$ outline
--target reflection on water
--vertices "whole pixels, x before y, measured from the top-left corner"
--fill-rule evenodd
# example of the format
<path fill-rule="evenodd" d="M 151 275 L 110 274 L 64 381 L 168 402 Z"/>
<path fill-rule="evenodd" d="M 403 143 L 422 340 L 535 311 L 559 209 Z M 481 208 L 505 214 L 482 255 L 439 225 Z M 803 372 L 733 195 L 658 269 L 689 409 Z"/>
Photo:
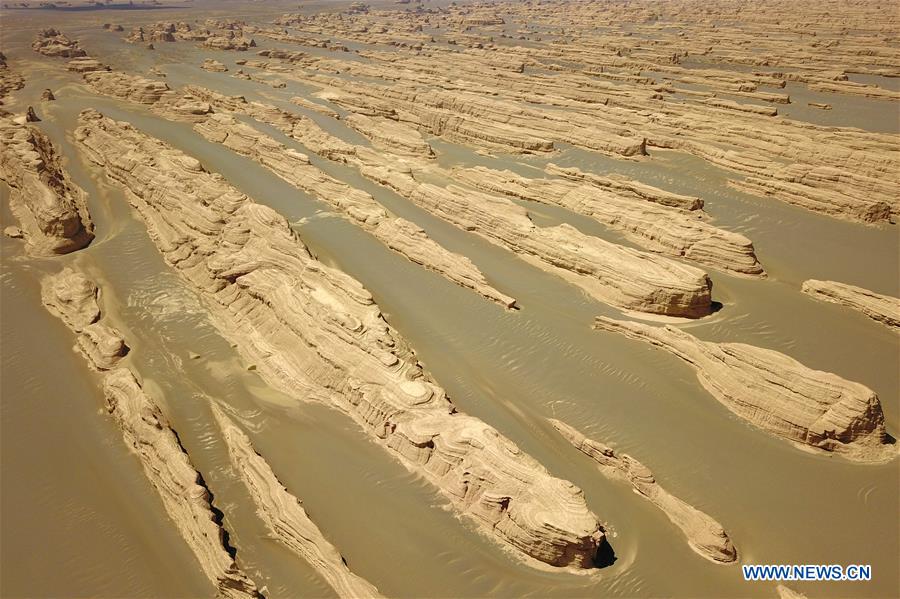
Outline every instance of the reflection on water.
<path fill-rule="evenodd" d="M 311 517 L 344 554 L 351 568 L 391 596 L 667 596 L 722 597 L 774 596 L 774 585 L 743 583 L 739 568 L 716 566 L 694 554 L 668 519 L 622 484 L 607 481 L 544 420 L 553 415 L 647 464 L 664 487 L 724 523 L 746 563 L 871 563 L 877 579 L 853 590 L 861 596 L 893 595 L 899 575 L 897 535 L 885 534 L 885 515 L 896 514 L 900 479 L 896 465 L 862 466 L 803 452 L 738 420 L 703 390 L 686 364 L 643 344 L 589 329 L 595 315 L 619 313 L 476 235 L 459 230 L 360 176 L 357 170 L 309 155 L 315 166 L 372 194 L 390 210 L 417 223 L 442 245 L 469 256 L 497 288 L 519 299 L 521 311 L 506 311 L 396 255 L 344 218 L 313 218 L 328 207 L 280 180 L 255 163 L 203 139 L 184 124 L 168 122 L 133 106 L 91 95 L 59 67 L 16 96 L 27 103 L 52 81 L 64 99 L 46 107 L 42 128 L 60 145 L 74 179 L 88 191 L 99 238 L 79 255 L 44 261 L 23 259 L 15 241 L 3 239 L 3 558 L 5 595 L 197 596 L 208 588 L 109 419 L 97 412 L 103 401 L 66 329 L 39 305 L 38 276 L 74 259 L 103 285 L 105 309 L 134 349 L 128 359 L 155 395 L 163 397 L 175 429 L 212 490 L 245 570 L 274 596 L 329 596 L 329 590 L 313 572 L 268 536 L 242 485 L 235 480 L 208 406 L 218 400 L 235 414 L 285 485 L 302 500 Z M 118 189 L 94 178 L 70 142 L 78 111 L 88 105 L 121 119 L 193 155 L 251 197 L 284 213 L 317 256 L 357 277 L 374 295 L 388 320 L 412 343 L 423 363 L 462 409 L 497 427 L 555 474 L 581 486 L 592 510 L 607 523 L 617 560 L 614 565 L 588 577 L 528 568 L 454 515 L 428 484 L 408 473 L 337 411 L 284 396 L 266 387 L 208 321 L 201 303 L 166 266 Z M 618 161 L 569 147 L 549 158 L 483 157 L 456 145 L 434 141 L 440 165 L 483 165 L 541 177 L 548 161 L 603 174 L 615 171 L 675 192 L 701 196 L 716 225 L 751 236 L 771 278 L 754 281 L 711 272 L 722 311 L 690 326 L 703 339 L 746 342 L 787 352 L 807 364 L 868 384 L 881 395 L 891 434 L 900 432 L 896 335 L 857 313 L 799 295 L 799 283 L 810 277 L 841 280 L 898 296 L 897 230 L 835 221 L 778 202 L 741 194 L 725 186 L 729 174 L 683 153 L 658 151 L 648 161 Z M 311 91 L 300 87 L 279 90 L 196 68 L 204 54 L 229 62 L 236 57 L 196 51 L 186 44 L 163 44 L 171 86 L 192 82 L 252 99 L 275 98 L 280 107 L 307 115 L 288 98 Z M 155 56 L 90 29 L 82 31 L 82 45 L 140 71 L 154 64 Z M 621 239 L 597 223 L 558 208 L 525 204 L 538 224 L 566 222 L 609 240 Z M 839 585 L 796 585 L 816 596 L 841 597 L 847 590 Z M 332 133 L 354 142 L 359 138 L 342 124 L 315 115 Z M 305 148 L 268 127 L 252 123 L 292 147 Z M 54 580 L 42 575 L 52 561 Z"/>

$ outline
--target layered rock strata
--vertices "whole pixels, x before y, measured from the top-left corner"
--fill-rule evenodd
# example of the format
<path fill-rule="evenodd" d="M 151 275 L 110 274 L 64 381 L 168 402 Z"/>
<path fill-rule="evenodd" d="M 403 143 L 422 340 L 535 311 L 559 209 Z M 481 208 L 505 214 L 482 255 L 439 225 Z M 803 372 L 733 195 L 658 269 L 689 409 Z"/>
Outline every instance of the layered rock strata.
<path fill-rule="evenodd" d="M 247 101 L 240 97 L 228 97 L 195 87 L 187 89 L 190 94 L 211 104 L 216 110 L 241 113 L 274 126 L 302 143 L 320 156 L 357 167 L 364 176 L 390 189 L 428 211 L 465 230 L 475 232 L 526 260 L 567 280 L 599 300 L 625 309 L 669 316 L 695 318 L 709 314 L 711 310 L 711 281 L 703 271 L 662 257 L 617 245 L 582 233 L 572 226 L 538 227 L 532 222 L 526 210 L 505 197 L 470 191 L 455 184 L 445 187 L 419 181 L 413 174 L 412 166 L 440 172 L 429 161 L 419 165 L 413 158 L 404 159 L 347 143 L 327 133 L 308 118 L 283 111 L 273 106 Z"/>
<path fill-rule="evenodd" d="M 167 513 L 197 558 L 204 572 L 216 588 L 218 597 L 239 599 L 260 596 L 253 582 L 244 575 L 232 557 L 220 519 L 213 511 L 210 494 L 155 400 L 145 393 L 129 368 L 116 364 L 129 349 L 117 330 L 100 321 L 99 288 L 80 271 L 68 268 L 42 279 L 42 301 L 50 312 L 61 319 L 73 332 L 78 333 L 77 346 L 94 369 L 104 371 L 103 388 L 107 409 L 122 431 L 125 442 L 136 454 L 149 481 L 158 494 Z"/>
<path fill-rule="evenodd" d="M 48 137 L 35 127 L 16 123 L 9 117 L 0 117 L 0 179 L 10 186 L 9 206 L 19 223 L 27 254 L 39 256 L 63 254 L 85 247 L 93 238 L 93 225 L 89 215 L 84 192 L 72 182 L 62 166 L 61 158 Z"/>
<path fill-rule="evenodd" d="M 491 287 L 474 264 L 466 257 L 450 252 L 429 238 L 421 228 L 411 222 L 388 213 L 372 196 L 334 179 L 311 164 L 307 156 L 287 147 L 227 114 L 213 114 L 193 128 L 206 138 L 225 146 L 240 154 L 250 157 L 292 185 L 314 195 L 370 233 L 387 246 L 412 261 L 438 273 L 457 284 L 472 289 L 481 295 L 506 307 L 514 307 L 515 300 Z"/>
<path fill-rule="evenodd" d="M 423 474 L 459 512 L 472 518 L 484 531 L 526 555 L 551 565 L 590 568 L 604 536 L 595 516 L 587 509 L 582 492 L 570 483 L 555 478 L 490 426 L 455 409 L 442 389 L 428 378 L 401 336 L 386 323 L 371 296 L 355 279 L 315 261 L 280 214 L 254 202 L 225 183 L 221 176 L 204 171 L 198 161 L 143 134 L 126 123 L 115 122 L 93 111 L 84 111 L 74 136 L 89 158 L 122 187 L 147 226 L 149 234 L 167 261 L 207 303 L 213 322 L 270 385 L 301 400 L 320 400 L 349 414 L 363 430 L 412 471 Z"/>
<path fill-rule="evenodd" d="M 78 41 L 69 38 L 56 29 L 48 28 L 38 32 L 32 46 L 33 50 L 46 56 L 72 58 L 86 56 L 86 52 L 80 47 Z"/>
<path fill-rule="evenodd" d="M 689 212 L 661 206 L 615 193 L 609 188 L 559 179 L 535 179 L 523 177 L 507 170 L 502 171 L 479 167 L 457 170 L 455 177 L 473 187 L 481 190 L 536 202 L 559 206 L 590 217 L 612 229 L 622 232 L 631 240 L 645 249 L 683 258 L 708 266 L 742 275 L 764 275 L 764 270 L 757 260 L 752 242 L 742 235 L 720 229 L 703 220 L 700 211 Z"/>
<path fill-rule="evenodd" d="M 145 474 L 163 502 L 166 511 L 197 558 L 205 574 L 216 588 L 218 597 L 239 599 L 260 597 L 255 585 L 239 568 L 231 554 L 219 516 L 214 513 L 209 492 L 156 401 L 145 393 L 130 370 L 126 368 L 116 368 L 106 375 L 102 384 L 108 410 L 122 431 L 125 442 L 137 455 Z"/>
<path fill-rule="evenodd" d="M 265 459 L 255 451 L 249 438 L 224 412 L 221 408 L 213 404 L 212 409 L 221 430 L 232 464 L 241 480 L 245 483 L 257 508 L 257 512 L 266 525 L 273 537 L 311 565 L 316 572 L 332 587 L 339 597 L 366 598 L 376 598 L 382 596 L 374 586 L 351 572 L 344 559 L 338 551 L 324 536 L 302 507 L 300 500 L 289 492 L 280 482 Z"/>
<path fill-rule="evenodd" d="M 626 480 L 636 493 L 646 498 L 659 508 L 683 532 L 693 550 L 705 558 L 718 563 L 732 563 L 737 560 L 737 553 L 729 537 L 721 525 L 708 515 L 672 495 L 660 486 L 648 468 L 627 454 L 618 454 L 612 448 L 589 438 L 570 426 L 556 419 L 549 419 L 557 431 L 576 448 L 596 462 L 600 471 L 609 478 Z"/>
<path fill-rule="evenodd" d="M 661 348 L 684 360 L 693 367 L 702 386 L 732 412 L 756 426 L 805 448 L 837 453 L 858 462 L 880 462 L 897 456 L 897 450 L 885 430 L 882 407 L 876 394 L 864 385 L 846 380 L 834 374 L 811 369 L 782 353 L 745 344 L 705 342 L 673 326 L 657 327 L 598 316 L 593 327 L 598 330 L 616 332 Z"/>
<path fill-rule="evenodd" d="M 292 185 L 314 195 L 327 203 L 341 214 L 372 234 L 393 251 L 463 287 L 471 289 L 486 298 L 510 308 L 515 306 L 515 299 L 493 288 L 474 264 L 466 257 L 449 251 L 431 239 L 421 227 L 389 213 L 367 193 L 353 188 L 329 176 L 311 164 L 306 156 L 285 146 L 227 114 L 215 114 L 212 105 L 207 99 L 216 97 L 201 88 L 190 87 L 185 95 L 176 94 L 164 83 L 137 76 L 114 73 L 90 74 L 85 78 L 98 92 L 152 106 L 165 117 L 196 121 L 195 130 L 207 139 L 253 159 Z"/>
<path fill-rule="evenodd" d="M 892 328 L 900 328 L 900 299 L 882 294 L 878 294 L 863 288 L 833 281 L 824 281 L 809 279 L 802 284 L 802 292 L 821 300 L 842 305 L 859 311 L 867 316 Z"/>

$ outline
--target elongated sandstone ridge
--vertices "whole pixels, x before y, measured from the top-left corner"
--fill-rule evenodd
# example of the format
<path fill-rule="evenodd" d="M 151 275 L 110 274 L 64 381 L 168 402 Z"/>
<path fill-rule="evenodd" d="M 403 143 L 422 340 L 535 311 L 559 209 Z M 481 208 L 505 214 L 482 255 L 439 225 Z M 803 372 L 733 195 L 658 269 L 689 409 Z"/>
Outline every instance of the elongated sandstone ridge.
<path fill-rule="evenodd" d="M 16 234 L 24 239 L 26 252 L 31 255 L 44 256 L 68 253 L 87 246 L 93 238 L 93 225 L 90 218 L 83 190 L 73 183 L 62 166 L 61 159 L 49 138 L 34 126 L 16 124 L 11 117 L 0 116 L 0 179 L 10 186 L 9 204 L 12 213 L 19 222 L 19 230 Z"/>
<path fill-rule="evenodd" d="M 260 516 L 274 537 L 312 566 L 315 571 L 335 590 L 339 597 L 358 598 L 376 598 L 382 596 L 374 586 L 351 572 L 344 559 L 338 551 L 324 536 L 302 507 L 300 500 L 288 492 L 278 479 L 266 460 L 255 451 L 248 437 L 214 402 L 211 408 L 221 429 L 231 462 L 240 477 L 247 486 Z"/>
<path fill-rule="evenodd" d="M 87 73 L 84 79 L 98 92 L 139 103 L 152 105 L 155 110 L 164 116 L 194 122 L 196 131 L 212 142 L 219 143 L 238 153 L 251 158 L 289 183 L 327 203 L 339 213 L 370 233 L 391 249 L 412 261 L 439 274 L 452 281 L 506 307 L 515 307 L 515 299 L 492 287 L 478 268 L 466 257 L 448 250 L 431 239 L 424 230 L 413 223 L 389 213 L 370 195 L 333 178 L 311 164 L 307 156 L 288 147 L 228 114 L 216 113 L 208 98 L 213 96 L 201 88 L 191 87 L 188 94 L 178 95 L 163 82 L 115 72 Z"/>
<path fill-rule="evenodd" d="M 802 284 L 802 292 L 818 299 L 846 306 L 859 311 L 867 316 L 892 328 L 900 328 L 900 299 L 886 295 L 878 294 L 863 288 L 833 281 L 825 281 L 809 279 Z"/>
<path fill-rule="evenodd" d="M 373 235 L 390 248 L 410 260 L 442 275 L 458 285 L 472 289 L 481 295 L 506 307 L 514 307 L 515 300 L 490 286 L 480 271 L 468 258 L 447 250 L 428 237 L 424 230 L 411 222 L 388 213 L 371 195 L 334 179 L 310 163 L 307 156 L 287 147 L 227 114 L 213 114 L 193 127 L 209 140 L 222 144 L 240 154 L 250 157 L 292 185 L 314 195 Z"/>
<path fill-rule="evenodd" d="M 431 481 L 459 512 L 471 517 L 486 532 L 526 555 L 554 566 L 591 568 L 604 535 L 596 517 L 587 509 L 581 489 L 552 476 L 537 462 L 484 422 L 457 411 L 441 388 L 429 379 L 399 334 L 384 321 L 370 294 L 354 278 L 315 261 L 281 215 L 251 200 L 228 185 L 221 176 L 204 171 L 198 161 L 124 124 L 90 110 L 82 112 L 75 137 L 87 156 L 124 189 L 162 255 L 207 302 L 213 322 L 270 385 L 302 400 L 317 400 L 345 411 L 374 439 L 411 470 Z"/>
<path fill-rule="evenodd" d="M 590 217 L 615 230 L 620 231 L 637 244 L 649 250 L 687 259 L 705 265 L 743 275 L 763 275 L 764 271 L 756 257 L 753 244 L 743 235 L 723 230 L 704 221 L 702 211 L 686 211 L 667 207 L 614 192 L 609 188 L 559 179 L 533 179 L 520 176 L 510 171 L 476 167 L 458 170 L 455 174 L 458 179 L 481 190 L 546 204 L 556 205 Z"/>
<path fill-rule="evenodd" d="M 601 443 L 588 438 L 572 427 L 556 419 L 549 420 L 562 436 L 580 451 L 588 456 L 596 462 L 600 471 L 606 476 L 611 478 L 622 479 L 631 484 L 635 492 L 651 501 L 655 505 L 680 529 L 686 537 L 690 546 L 700 555 L 712 561 L 725 564 L 732 563 L 737 560 L 737 553 L 729 537 L 721 525 L 708 515 L 672 495 L 660 486 L 648 468 L 627 454 L 618 454 L 611 448 Z"/>
<path fill-rule="evenodd" d="M 698 379 L 705 389 L 730 410 L 756 426 L 805 448 L 812 448 L 841 454 L 849 459 L 861 462 L 882 462 L 897 456 L 897 449 L 885 431 L 883 409 L 876 394 L 864 385 L 846 380 L 834 374 L 810 369 L 790 357 L 775 351 L 738 343 L 721 343 L 705 342 L 673 326 L 658 327 L 597 316 L 594 329 L 620 333 L 630 338 L 644 341 L 666 350 L 687 362 L 696 370 Z"/>
<path fill-rule="evenodd" d="M 445 187 L 418 180 L 414 173 L 414 167 L 443 174 L 426 159 L 404 158 L 349 144 L 325 131 L 308 118 L 239 97 L 229 97 L 194 86 L 187 89 L 191 95 L 211 104 L 216 110 L 243 114 L 275 126 L 321 156 L 359 168 L 361 174 L 460 228 L 477 233 L 535 265 L 560 276 L 599 300 L 625 309 L 669 316 L 695 318 L 709 314 L 711 310 L 711 280 L 702 270 L 661 257 L 618 245 L 582 233 L 572 226 L 540 227 L 533 223 L 524 208 L 501 196 L 472 191 L 452 184 Z"/>
<path fill-rule="evenodd" d="M 51 313 L 58 317 L 74 332 L 79 334 L 77 346 L 95 370 L 108 371 L 103 378 L 103 388 L 108 410 L 122 431 L 125 442 L 138 456 L 145 474 L 161 499 L 167 513 L 197 558 L 204 572 L 218 591 L 217 596 L 227 598 L 260 597 L 253 582 L 247 578 L 234 562 L 220 521 L 212 510 L 210 494 L 157 403 L 145 393 L 130 369 L 116 363 L 129 350 L 118 331 L 102 322 L 99 303 L 100 291 L 97 285 L 78 270 L 67 268 L 55 275 L 49 275 L 42 280 L 42 301 Z"/>
<path fill-rule="evenodd" d="M 167 512 L 197 558 L 204 572 L 216 588 L 218 597 L 235 599 L 260 596 L 254 583 L 240 570 L 229 551 L 221 522 L 212 510 L 210 494 L 155 400 L 145 393 L 130 370 L 126 368 L 115 368 L 104 377 L 103 388 L 108 410 L 121 429 L 126 443 L 137 455 L 148 479 L 159 495 Z"/>

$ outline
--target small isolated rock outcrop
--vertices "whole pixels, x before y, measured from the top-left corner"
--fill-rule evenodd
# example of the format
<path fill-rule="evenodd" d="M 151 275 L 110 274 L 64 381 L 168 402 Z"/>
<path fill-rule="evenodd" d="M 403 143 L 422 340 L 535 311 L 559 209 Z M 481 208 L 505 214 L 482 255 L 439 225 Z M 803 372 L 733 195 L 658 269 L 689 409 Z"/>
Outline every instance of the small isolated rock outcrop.
<path fill-rule="evenodd" d="M 166 511 L 197 558 L 205 574 L 217 589 L 219 597 L 236 599 L 260 596 L 254 583 L 241 571 L 229 551 L 220 519 L 213 511 L 210 494 L 157 403 L 145 393 L 131 371 L 126 368 L 116 368 L 107 374 L 102 384 L 108 410 L 122 431 L 125 442 L 136 454 L 149 481 L 161 498 Z"/>
<path fill-rule="evenodd" d="M 627 454 L 618 454 L 611 448 L 599 442 L 589 439 L 572 427 L 556 419 L 549 420 L 566 440 L 597 463 L 600 470 L 607 477 L 627 480 L 631 484 L 635 492 L 647 498 L 659 508 L 687 537 L 689 545 L 700 555 L 714 562 L 726 564 L 736 561 L 737 553 L 729 537 L 721 525 L 709 516 L 670 494 L 657 483 L 651 471 L 642 464 Z"/>
<path fill-rule="evenodd" d="M 89 215 L 84 192 L 72 182 L 62 166 L 61 159 L 48 137 L 35 127 L 17 123 L 9 117 L 0 117 L 0 179 L 10 186 L 10 209 L 18 221 L 26 247 L 26 252 L 32 255 L 43 256 L 68 253 L 86 247 L 93 238 L 93 225 Z"/>
<path fill-rule="evenodd" d="M 80 47 L 77 40 L 72 40 L 57 30 L 49 27 L 38 32 L 32 46 L 33 50 L 46 56 L 56 57 L 73 58 L 86 56 L 86 52 Z"/>
<path fill-rule="evenodd" d="M 900 299 L 893 297 L 876 293 L 863 288 L 833 281 L 825 281 L 809 279 L 802 284 L 802 292 L 818 299 L 846 306 L 859 311 L 867 316 L 892 328 L 900 328 Z"/>
<path fill-rule="evenodd" d="M 56 99 L 51 89 L 47 88 L 42 92 L 41 99 L 43 101 L 52 101 Z"/>
<path fill-rule="evenodd" d="M 205 59 L 201 65 L 201 69 L 212 72 L 227 72 L 228 68 L 222 63 L 214 59 Z"/>
<path fill-rule="evenodd" d="M 758 427 L 795 443 L 802 448 L 812 448 L 841 454 L 849 459 L 862 462 L 884 462 L 896 456 L 897 450 L 885 430 L 883 410 L 877 395 L 864 385 L 846 380 L 834 374 L 811 369 L 782 353 L 745 344 L 705 342 L 673 326 L 659 327 L 598 316 L 593 328 L 622 334 L 630 338 L 641 340 L 666 350 L 687 362 L 694 368 L 702 386 L 731 411 Z"/>
<path fill-rule="evenodd" d="M 220 427 L 232 464 L 240 479 L 244 481 L 257 508 L 257 512 L 275 538 L 308 563 L 335 591 L 339 597 L 366 598 L 376 598 L 382 596 L 375 587 L 352 572 L 339 552 L 324 536 L 307 514 L 298 498 L 289 493 L 278 479 L 266 460 L 255 451 L 249 438 L 217 405 L 213 404 L 212 410 Z"/>
<path fill-rule="evenodd" d="M 314 259 L 281 214 L 255 203 L 216 175 L 205 171 L 198 161 L 127 125 L 90 110 L 81 113 L 75 137 L 89 159 L 104 169 L 109 179 L 123 186 L 167 263 L 206 301 L 218 329 L 270 385 L 295 397 L 322 401 L 346 412 L 363 430 L 410 470 L 430 481 L 458 512 L 472 518 L 484 532 L 535 559 L 558 567 L 591 568 L 605 536 L 595 515 L 587 508 L 581 489 L 550 475 L 545 468 L 486 423 L 456 410 L 443 389 L 430 380 L 401 336 L 385 321 L 370 294 L 353 278 Z"/>

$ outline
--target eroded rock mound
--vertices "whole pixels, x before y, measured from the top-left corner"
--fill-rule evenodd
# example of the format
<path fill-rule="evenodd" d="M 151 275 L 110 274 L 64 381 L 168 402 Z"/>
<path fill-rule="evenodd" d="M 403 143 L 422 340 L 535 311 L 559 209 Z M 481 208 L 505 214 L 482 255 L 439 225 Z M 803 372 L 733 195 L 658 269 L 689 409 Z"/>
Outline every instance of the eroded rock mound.
<path fill-rule="evenodd" d="M 598 317 L 595 322 L 594 329 L 620 333 L 630 338 L 641 340 L 666 350 L 687 362 L 695 369 L 700 383 L 718 400 L 733 412 L 756 426 L 805 448 L 812 448 L 841 454 L 850 459 L 862 462 L 882 462 L 897 456 L 897 450 L 885 430 L 882 407 L 875 393 L 864 385 L 846 380 L 834 374 L 810 369 L 783 353 L 744 344 L 704 342 L 681 330 L 671 326 L 662 327 Z"/>
<path fill-rule="evenodd" d="M 46 56 L 57 57 L 73 58 L 86 56 L 86 52 L 80 47 L 78 41 L 69 38 L 58 30 L 53 28 L 48 28 L 38 32 L 32 46 L 33 50 Z"/>
<path fill-rule="evenodd" d="M 717 563 L 731 563 L 737 560 L 737 553 L 729 537 L 721 525 L 709 516 L 670 494 L 657 483 L 650 470 L 629 455 L 616 453 L 613 449 L 601 443 L 588 438 L 572 427 L 556 419 L 549 420 L 566 440 L 597 463 L 599 469 L 606 477 L 623 479 L 632 485 L 633 489 L 656 505 L 686 536 L 691 547 L 702 556 Z"/>
<path fill-rule="evenodd" d="M 100 291 L 96 284 L 79 271 L 66 267 L 59 273 L 44 278 L 42 282 L 42 301 L 51 313 L 58 317 L 71 329 L 75 332 L 80 332 L 89 325 L 98 321 L 101 315 L 99 300 Z"/>
<path fill-rule="evenodd" d="M 0 117 L 0 178 L 10 186 L 10 207 L 19 224 L 29 254 L 43 256 L 68 253 L 87 246 L 93 238 L 93 226 L 87 208 L 84 192 L 72 182 L 62 166 L 61 159 L 48 137 L 35 127 L 17 123 L 8 117 Z"/>
<path fill-rule="evenodd" d="M 821 300 L 843 305 L 859 311 L 867 316 L 892 328 L 900 328 L 900 299 L 893 297 L 872 292 L 863 288 L 833 281 L 824 281 L 809 279 L 802 284 L 802 292 Z"/>
<path fill-rule="evenodd" d="M 454 508 L 480 524 L 481 529 L 531 557 L 551 565 L 590 568 L 604 536 L 595 516 L 588 510 L 581 491 L 568 482 L 552 477 L 541 465 L 484 422 L 457 411 L 441 388 L 429 379 L 402 338 L 385 322 L 371 296 L 356 280 L 313 259 L 283 217 L 266 207 L 253 203 L 218 176 L 204 171 L 198 161 L 122 123 L 111 120 L 94 111 L 83 111 L 75 137 L 91 161 L 103 167 L 109 178 L 123 186 L 165 259 L 207 303 L 215 324 L 269 384 L 299 399 L 323 401 L 341 409 L 403 464 L 432 482 Z"/>

